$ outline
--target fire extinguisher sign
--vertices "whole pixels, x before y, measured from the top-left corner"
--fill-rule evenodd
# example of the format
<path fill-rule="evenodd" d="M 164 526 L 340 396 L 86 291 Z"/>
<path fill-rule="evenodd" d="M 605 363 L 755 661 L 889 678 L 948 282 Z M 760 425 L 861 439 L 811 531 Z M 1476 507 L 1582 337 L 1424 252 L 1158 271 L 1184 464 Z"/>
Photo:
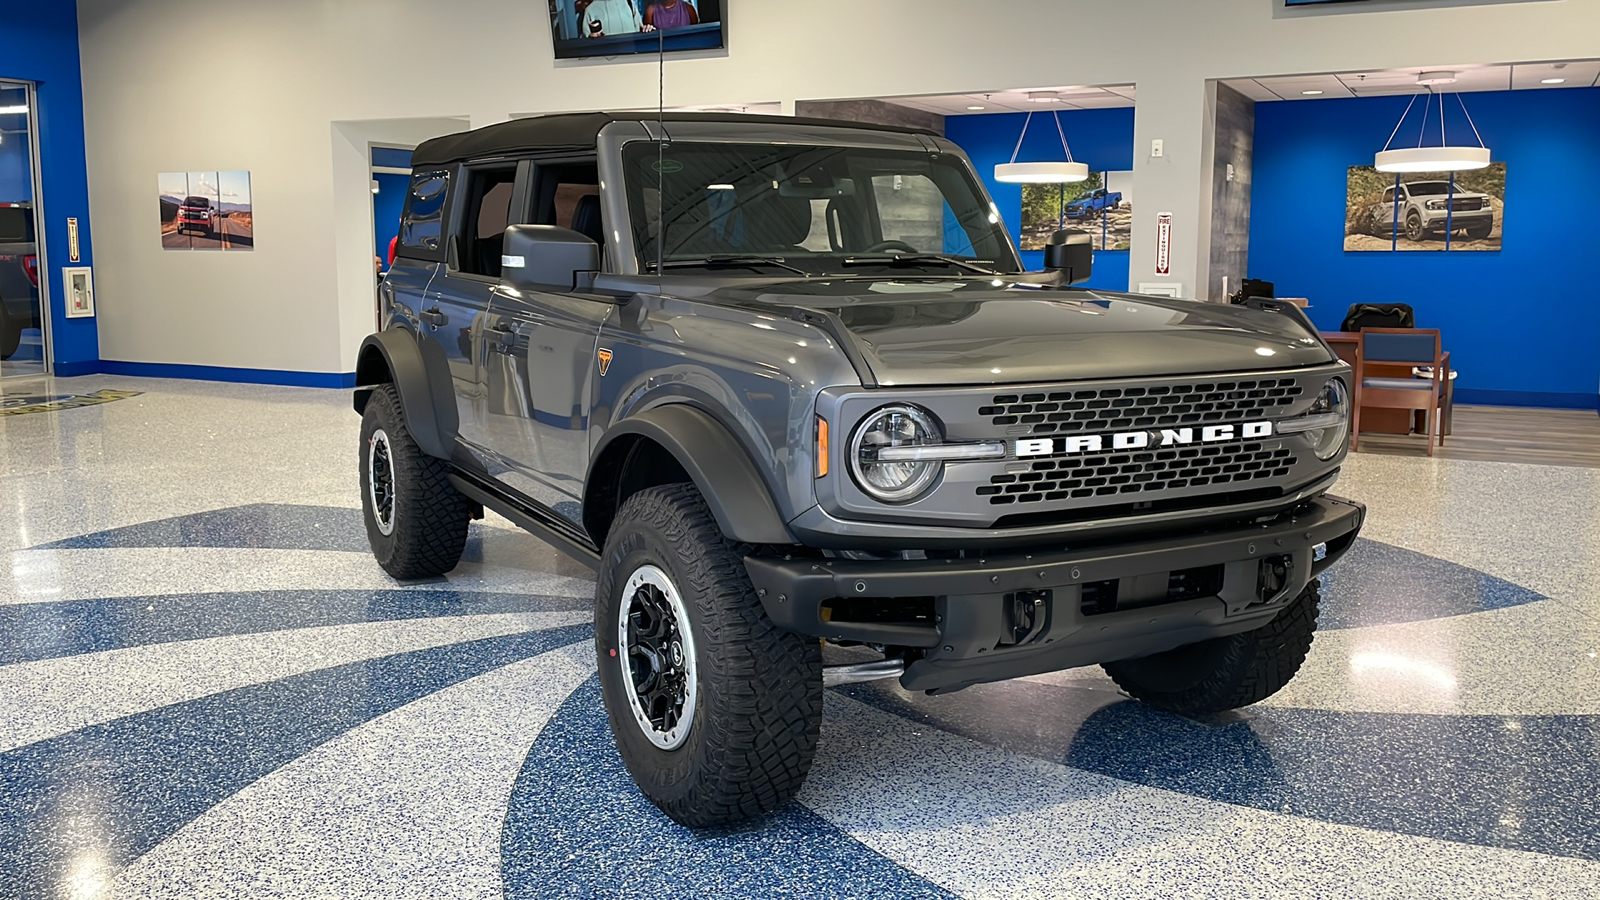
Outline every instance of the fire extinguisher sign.
<path fill-rule="evenodd" d="M 1171 264 L 1170 264 L 1172 216 L 1171 212 L 1163 212 L 1158 214 L 1158 241 L 1155 271 L 1157 275 L 1170 275 L 1171 271 Z"/>

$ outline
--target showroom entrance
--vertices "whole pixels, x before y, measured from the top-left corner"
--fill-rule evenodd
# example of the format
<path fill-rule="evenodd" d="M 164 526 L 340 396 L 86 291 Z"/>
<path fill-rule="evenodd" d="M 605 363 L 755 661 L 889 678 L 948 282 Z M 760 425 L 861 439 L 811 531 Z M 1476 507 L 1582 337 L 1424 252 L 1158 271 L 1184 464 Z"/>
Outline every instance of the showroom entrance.
<path fill-rule="evenodd" d="M 46 310 L 41 245 L 37 223 L 39 193 L 36 167 L 37 147 L 32 85 L 26 83 L 0 80 L 0 378 L 41 374 L 47 370 Z"/>

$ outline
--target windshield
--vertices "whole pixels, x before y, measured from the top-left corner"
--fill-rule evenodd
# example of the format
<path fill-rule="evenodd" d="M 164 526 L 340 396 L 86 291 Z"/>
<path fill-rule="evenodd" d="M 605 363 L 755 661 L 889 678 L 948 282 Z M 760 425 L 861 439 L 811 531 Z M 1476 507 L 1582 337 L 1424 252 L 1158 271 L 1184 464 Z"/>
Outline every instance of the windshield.
<path fill-rule="evenodd" d="M 864 148 L 770 144 L 633 142 L 624 147 L 623 158 L 632 231 L 643 271 L 654 271 L 659 259 L 669 269 L 716 257 L 769 257 L 808 274 L 862 273 L 862 258 L 933 253 L 1009 273 L 1021 270 L 996 210 L 958 157 L 940 153 Z M 943 273 L 956 268 L 950 263 L 930 258 L 915 263 Z"/>
<path fill-rule="evenodd" d="M 1409 183 L 1405 185 L 1411 196 L 1426 195 L 1441 195 L 1449 193 L 1450 187 L 1448 182 L 1429 181 Z"/>
<path fill-rule="evenodd" d="M 201 197 L 192 196 L 185 199 L 183 205 L 187 207 L 209 207 L 210 203 L 209 199 Z"/>

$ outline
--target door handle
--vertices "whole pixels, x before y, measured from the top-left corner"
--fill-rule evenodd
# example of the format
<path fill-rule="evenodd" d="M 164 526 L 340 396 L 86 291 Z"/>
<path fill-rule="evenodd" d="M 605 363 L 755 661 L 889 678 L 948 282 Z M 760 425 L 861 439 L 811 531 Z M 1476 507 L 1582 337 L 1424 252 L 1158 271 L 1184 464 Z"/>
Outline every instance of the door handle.
<path fill-rule="evenodd" d="M 486 341 L 504 348 L 509 348 L 514 345 L 517 335 L 513 327 L 502 325 L 486 330 L 484 335 Z"/>
<path fill-rule="evenodd" d="M 448 317 L 436 306 L 420 313 L 419 318 L 424 322 L 437 327 L 442 327 L 448 323 Z"/>

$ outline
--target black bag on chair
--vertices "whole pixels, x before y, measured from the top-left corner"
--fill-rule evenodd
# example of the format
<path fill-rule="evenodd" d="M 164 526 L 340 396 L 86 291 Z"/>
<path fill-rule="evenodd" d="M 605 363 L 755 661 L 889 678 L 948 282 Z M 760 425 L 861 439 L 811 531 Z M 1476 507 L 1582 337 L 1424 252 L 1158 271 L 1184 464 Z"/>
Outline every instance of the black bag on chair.
<path fill-rule="evenodd" d="M 1366 328 L 1416 328 L 1413 307 L 1403 303 L 1357 303 L 1350 306 L 1340 330 L 1344 332 L 1358 332 Z"/>

